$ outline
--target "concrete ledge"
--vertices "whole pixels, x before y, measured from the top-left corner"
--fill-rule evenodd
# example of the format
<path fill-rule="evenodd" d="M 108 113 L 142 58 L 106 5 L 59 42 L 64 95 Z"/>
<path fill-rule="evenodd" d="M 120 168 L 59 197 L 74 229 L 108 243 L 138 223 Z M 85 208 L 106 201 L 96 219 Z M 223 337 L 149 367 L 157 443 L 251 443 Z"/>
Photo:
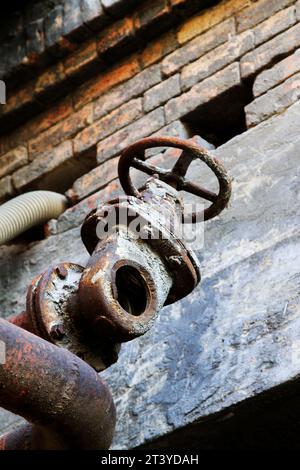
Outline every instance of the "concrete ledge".
<path fill-rule="evenodd" d="M 297 386 L 300 369 L 300 290 L 299 257 L 300 251 L 299 228 L 299 141 L 300 103 L 296 103 L 280 116 L 271 119 L 235 138 L 215 151 L 233 177 L 233 196 L 230 208 L 219 218 L 206 224 L 205 245 L 199 252 L 202 269 L 202 285 L 185 300 L 163 310 L 152 331 L 144 337 L 124 345 L 119 362 L 103 374 L 112 389 L 118 412 L 118 426 L 113 447 L 121 449 L 143 446 L 152 441 L 157 441 L 183 427 L 193 425 L 221 413 L 227 414 L 234 407 L 255 398 L 259 402 L 266 392 L 288 383 L 290 390 Z M 79 230 L 75 229 L 27 247 L 15 246 L 0 248 L 1 263 L 0 302 L 4 314 L 19 312 L 23 308 L 26 288 L 32 277 L 47 267 L 49 262 L 70 261 L 85 263 L 87 256 L 79 239 Z M 193 180 L 201 181 L 203 173 L 195 166 L 192 173 Z M 199 448 L 204 445 L 199 436 Z"/>

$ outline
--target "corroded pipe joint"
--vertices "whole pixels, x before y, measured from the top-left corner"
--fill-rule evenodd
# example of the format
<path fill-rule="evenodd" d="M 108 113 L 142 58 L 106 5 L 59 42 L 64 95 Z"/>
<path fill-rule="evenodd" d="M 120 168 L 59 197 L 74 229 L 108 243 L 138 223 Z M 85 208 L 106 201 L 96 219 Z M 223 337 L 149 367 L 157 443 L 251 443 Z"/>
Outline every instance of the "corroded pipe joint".
<path fill-rule="evenodd" d="M 172 277 L 158 254 L 147 245 L 134 239 L 131 233 L 120 228 L 119 232 L 110 236 L 106 240 L 99 243 L 90 259 L 79 284 L 79 295 L 81 312 L 101 337 L 109 337 L 118 342 L 128 341 L 144 334 L 150 329 L 158 313 L 164 305 L 172 283 Z"/>
<path fill-rule="evenodd" d="M 106 204 L 88 216 L 82 228 L 82 240 L 92 255 L 79 283 L 80 310 L 91 326 L 100 336 L 109 337 L 119 342 L 128 341 L 144 334 L 150 329 L 159 312 L 165 305 L 176 301 L 190 293 L 200 281 L 200 271 L 196 257 L 176 234 L 176 222 L 181 223 L 182 207 L 178 192 L 173 188 L 153 177 L 145 186 L 140 199 L 133 197 L 123 197 Z"/>

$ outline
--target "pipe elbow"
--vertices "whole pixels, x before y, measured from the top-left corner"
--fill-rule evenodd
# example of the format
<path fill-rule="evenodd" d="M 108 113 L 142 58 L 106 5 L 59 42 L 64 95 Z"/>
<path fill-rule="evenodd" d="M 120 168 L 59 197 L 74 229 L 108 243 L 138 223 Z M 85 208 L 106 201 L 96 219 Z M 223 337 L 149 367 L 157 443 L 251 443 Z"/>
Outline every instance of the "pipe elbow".
<path fill-rule="evenodd" d="M 65 349 L 56 346 L 0 318 L 0 340 L 4 342 L 6 349 L 6 359 L 4 364 L 0 365 L 0 405 L 8 410 L 25 418 L 33 424 L 32 428 L 28 431 L 14 434 L 19 446 L 25 445 L 20 435 L 26 437 L 27 447 L 38 449 L 108 449 L 113 437 L 116 419 L 116 414 L 114 402 L 108 387 L 95 371 L 86 363 Z M 5 441 L 12 449 L 16 443 L 12 436 L 6 436 Z"/>

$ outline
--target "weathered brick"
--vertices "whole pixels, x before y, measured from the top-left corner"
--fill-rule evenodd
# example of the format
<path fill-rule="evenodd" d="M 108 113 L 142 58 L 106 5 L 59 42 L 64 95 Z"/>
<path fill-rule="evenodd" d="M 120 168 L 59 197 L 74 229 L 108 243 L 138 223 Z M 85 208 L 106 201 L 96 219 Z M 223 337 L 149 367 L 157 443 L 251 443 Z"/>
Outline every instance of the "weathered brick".
<path fill-rule="evenodd" d="M 98 163 L 102 163 L 108 159 L 118 154 L 130 144 L 137 140 L 148 136 L 164 126 L 165 121 L 163 108 L 158 108 L 150 113 L 109 137 L 98 144 L 97 149 L 97 157 Z"/>
<path fill-rule="evenodd" d="M 109 18 L 104 11 L 100 0 L 81 0 L 81 4 L 82 16 L 84 23 L 93 31 L 98 31 L 109 22 Z"/>
<path fill-rule="evenodd" d="M 34 92 L 33 92 L 35 96 L 39 97 L 44 94 L 47 89 L 48 94 L 51 90 L 51 89 L 55 87 L 66 78 L 64 67 L 62 62 L 59 62 L 53 66 L 48 68 L 43 73 L 38 75 L 36 80 L 34 84 Z"/>
<path fill-rule="evenodd" d="M 252 3 L 249 7 L 237 14 L 236 18 L 237 20 L 237 28 L 238 32 L 241 32 L 251 28 L 261 22 L 270 17 L 279 11 L 288 6 L 292 4 L 296 0 L 260 0 L 260 1 Z"/>
<path fill-rule="evenodd" d="M 171 100 L 165 105 L 166 119 L 168 124 L 169 123 L 195 110 L 206 103 L 227 91 L 241 84 L 240 81 L 239 63 L 233 63 L 214 75 L 204 80 L 200 83 L 196 85 L 187 92 L 178 97 Z"/>
<path fill-rule="evenodd" d="M 25 165 L 28 161 L 28 155 L 26 147 L 20 146 L 7 153 L 0 158 L 0 178 L 12 172 Z"/>
<path fill-rule="evenodd" d="M 45 18 L 44 23 L 45 39 L 45 43 L 46 49 L 50 51 L 52 55 L 58 56 L 69 51 L 74 50 L 74 45 L 67 39 L 63 37 L 63 5 L 58 5 L 49 12 Z"/>
<path fill-rule="evenodd" d="M 68 117 L 72 113 L 73 109 L 72 104 L 72 100 L 71 96 L 67 96 L 46 110 L 38 116 L 32 119 L 26 123 L 25 128 L 27 123 L 28 130 L 26 133 L 26 138 L 32 137 L 34 134 L 38 134 L 60 121 Z M 25 139 L 25 134 L 23 138 Z"/>
<path fill-rule="evenodd" d="M 77 112 L 72 114 L 66 119 L 47 130 L 29 141 L 29 157 L 31 161 L 38 155 L 48 151 L 53 147 L 57 145 L 61 142 L 71 137 L 92 123 L 92 119 L 93 113 L 92 104 L 89 104 Z"/>
<path fill-rule="evenodd" d="M 101 117 L 110 111 L 116 108 L 125 102 L 140 95 L 153 86 L 161 81 L 161 72 L 160 65 L 158 64 L 152 66 L 136 75 L 132 79 L 121 85 L 113 89 L 109 92 L 102 96 L 95 102 L 94 109 L 94 118 L 97 119 Z"/>
<path fill-rule="evenodd" d="M 109 114 L 95 122 L 94 124 L 86 128 L 75 137 L 74 142 L 74 150 L 75 154 L 83 152 L 95 145 L 101 140 L 112 134 L 118 130 L 128 125 L 135 120 L 142 116 L 142 98 L 131 100 L 131 101 L 118 108 Z"/>
<path fill-rule="evenodd" d="M 152 88 L 145 93 L 144 98 L 144 109 L 146 113 L 157 107 L 162 105 L 170 99 L 180 94 L 181 89 L 180 88 L 180 78 L 179 73 L 162 82 Z"/>
<path fill-rule="evenodd" d="M 190 137 L 190 133 L 187 125 L 181 121 L 177 120 L 165 126 L 158 131 L 152 134 L 151 136 L 165 136 L 178 137 L 183 139 L 187 139 Z M 148 149 L 146 152 L 146 157 L 148 158 L 151 156 L 156 155 L 164 151 L 166 149 L 157 147 L 156 148 Z"/>
<path fill-rule="evenodd" d="M 0 180 L 0 202 L 4 202 L 6 199 L 14 194 L 14 190 L 12 186 L 11 180 L 11 176 L 7 176 L 1 179 Z"/>
<path fill-rule="evenodd" d="M 254 47 L 254 37 L 252 31 L 246 31 L 240 35 L 232 37 L 229 42 L 226 43 L 211 51 L 196 61 L 183 68 L 181 75 L 181 81 L 183 90 L 187 90 L 197 83 L 208 77 L 236 60 Z"/>
<path fill-rule="evenodd" d="M 48 224 L 48 233 L 51 234 L 61 233 L 71 229 L 78 226 L 82 224 L 86 217 L 88 213 L 97 207 L 105 202 L 118 196 L 123 193 L 122 189 L 118 180 L 114 180 L 105 187 L 96 193 L 91 195 L 74 206 L 68 209 L 59 217 L 57 221 L 52 222 Z"/>
<path fill-rule="evenodd" d="M 118 163 L 119 157 L 111 159 L 98 166 L 88 173 L 87 173 L 77 180 L 75 182 L 70 190 L 66 194 L 73 200 L 80 201 L 93 193 L 104 187 L 112 181 L 118 177 Z"/>
<path fill-rule="evenodd" d="M 165 136 L 163 135 L 178 137 L 184 139 L 186 139 L 190 137 L 190 133 L 188 127 L 181 120 L 177 120 L 166 126 L 165 126 L 157 132 L 152 135 L 159 136 Z"/>
<path fill-rule="evenodd" d="M 178 41 L 177 41 L 175 33 L 171 31 L 162 36 L 157 40 L 152 41 L 143 51 L 141 54 L 141 61 L 144 68 L 145 68 L 161 60 L 165 56 L 176 49 L 178 45 Z"/>
<path fill-rule="evenodd" d="M 49 173 L 53 170 L 61 165 L 73 156 L 72 143 L 71 141 L 66 141 L 58 146 L 54 148 L 49 152 L 36 159 L 28 165 L 16 171 L 13 175 L 12 180 L 15 188 L 19 190 L 33 184 L 43 176 Z"/>
<path fill-rule="evenodd" d="M 259 71 L 277 58 L 278 58 L 296 49 L 300 42 L 300 24 L 296 24 L 295 26 L 284 32 L 252 51 L 246 54 L 241 60 L 241 72 L 242 78 L 248 77 Z"/>
<path fill-rule="evenodd" d="M 168 76 L 179 70 L 183 66 L 196 59 L 225 42 L 235 33 L 235 23 L 234 18 L 232 18 L 223 22 L 211 29 L 207 32 L 194 39 L 172 53 L 165 58 L 162 63 L 162 71 L 164 75 Z"/>
<path fill-rule="evenodd" d="M 13 112 L 17 112 L 20 113 L 20 110 L 25 108 L 34 107 L 35 105 L 35 101 L 33 97 L 34 90 L 33 83 L 28 83 L 25 87 L 18 90 L 16 90 L 12 93 L 7 92 L 7 101 L 5 105 L 0 107 L 0 116 L 9 114 Z"/>
<path fill-rule="evenodd" d="M 139 72 L 140 68 L 139 63 L 136 56 L 134 56 L 128 60 L 128 59 L 119 64 L 115 67 L 99 75 L 98 78 L 93 77 L 90 81 L 80 86 L 74 95 L 74 105 L 75 110 L 106 92 L 111 88 L 129 79 Z"/>
<path fill-rule="evenodd" d="M 108 50 L 109 60 L 115 54 L 125 47 L 127 48 L 133 41 L 135 31 L 134 30 L 134 24 L 132 18 L 128 17 L 120 20 L 107 28 L 100 33 L 97 43 L 97 48 L 100 55 L 105 55 Z"/>
<path fill-rule="evenodd" d="M 178 38 L 180 45 L 199 35 L 213 26 L 230 17 L 235 13 L 241 10 L 245 7 L 251 5 L 251 0 L 225 0 L 212 8 L 210 8 L 186 21 L 180 28 L 178 32 Z"/>
<path fill-rule="evenodd" d="M 294 54 L 289 56 L 273 66 L 272 68 L 265 70 L 258 75 L 255 80 L 253 87 L 253 94 L 256 98 L 261 95 L 270 89 L 276 86 L 291 76 L 300 71 L 300 49 L 297 49 Z"/>
<path fill-rule="evenodd" d="M 283 10 L 272 16 L 262 23 L 253 29 L 255 40 L 255 46 L 259 45 L 275 36 L 279 33 L 287 29 L 296 23 L 295 7 L 293 6 Z"/>
<path fill-rule="evenodd" d="M 10 134 L 6 134 L 0 137 L 0 155 L 4 154 L 16 146 L 22 144 L 31 138 L 45 130 L 59 121 L 69 116 L 72 111 L 72 102 L 70 97 L 67 97 L 37 116 L 28 121 L 23 125 L 19 127 Z"/>
<path fill-rule="evenodd" d="M 63 25 L 63 35 L 68 38 L 75 41 L 81 41 L 89 36 L 88 31 L 89 31 L 86 27 L 83 20 L 82 13 L 81 4 L 81 0 L 68 0 L 64 2 Z"/>
<path fill-rule="evenodd" d="M 256 99 L 245 107 L 247 127 L 252 127 L 267 119 L 275 114 L 278 114 L 284 111 L 288 107 L 300 99 L 300 72 L 276 87 Z"/>
<path fill-rule="evenodd" d="M 80 73 L 84 73 L 87 68 L 95 67 L 100 68 L 99 63 L 99 59 L 96 46 L 96 40 L 93 39 L 82 45 L 77 51 L 67 57 L 63 62 L 64 72 L 67 77 Z"/>
<path fill-rule="evenodd" d="M 296 15 L 298 22 L 300 19 L 300 1 L 298 0 L 296 4 Z"/>
<path fill-rule="evenodd" d="M 134 16 L 134 23 L 136 30 L 141 36 L 143 39 L 146 38 L 152 37 L 158 34 L 171 22 L 171 15 L 170 17 L 171 10 L 167 0 L 149 0 L 137 10 Z"/>

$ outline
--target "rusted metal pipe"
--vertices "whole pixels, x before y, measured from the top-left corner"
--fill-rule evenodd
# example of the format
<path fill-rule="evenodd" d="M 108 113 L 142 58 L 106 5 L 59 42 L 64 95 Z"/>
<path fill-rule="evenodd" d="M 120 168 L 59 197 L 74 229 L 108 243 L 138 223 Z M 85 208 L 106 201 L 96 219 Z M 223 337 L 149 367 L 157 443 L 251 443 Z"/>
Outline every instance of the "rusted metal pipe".
<path fill-rule="evenodd" d="M 65 349 L 56 346 L 0 318 L 0 338 L 6 345 L 6 361 L 0 368 L 0 406 L 28 420 L 33 425 L 24 427 L 17 431 L 2 437 L 0 441 L 0 448 L 5 449 L 27 448 L 36 449 L 108 449 L 112 440 L 115 424 L 115 408 L 112 397 L 108 388 L 95 371 L 83 361 Z"/>
<path fill-rule="evenodd" d="M 81 233 L 83 242 L 91 256 L 86 268 L 73 263 L 63 263 L 50 267 L 32 281 L 27 294 L 26 311 L 9 318 L 9 322 L 0 319 L 0 339 L 6 344 L 7 352 L 6 363 L 0 367 L 0 405 L 32 422 L 0 438 L 0 449 L 90 449 L 109 448 L 115 424 L 115 409 L 109 390 L 96 373 L 116 362 L 121 343 L 145 334 L 151 327 L 162 307 L 181 299 L 190 293 L 200 281 L 200 269 L 197 257 L 183 239 L 178 227 L 182 223 L 195 223 L 198 219 L 207 220 L 219 214 L 227 205 L 231 192 L 230 179 L 221 163 L 195 142 L 166 137 L 143 139 L 125 150 L 119 161 L 119 179 L 127 195 L 108 202 L 89 213 L 83 225 Z M 185 179 L 189 165 L 196 159 L 206 162 L 219 181 L 219 193 L 215 194 Z M 179 147 L 182 151 L 171 171 L 155 167 L 145 161 L 145 151 L 156 146 Z M 205 199 L 212 203 L 207 209 L 189 213 L 185 218 L 180 191 L 185 191 Z M 134 167 L 152 176 L 141 190 L 134 187 L 129 173 L 130 167 Z M 109 225 L 112 231 L 99 230 Z"/>

